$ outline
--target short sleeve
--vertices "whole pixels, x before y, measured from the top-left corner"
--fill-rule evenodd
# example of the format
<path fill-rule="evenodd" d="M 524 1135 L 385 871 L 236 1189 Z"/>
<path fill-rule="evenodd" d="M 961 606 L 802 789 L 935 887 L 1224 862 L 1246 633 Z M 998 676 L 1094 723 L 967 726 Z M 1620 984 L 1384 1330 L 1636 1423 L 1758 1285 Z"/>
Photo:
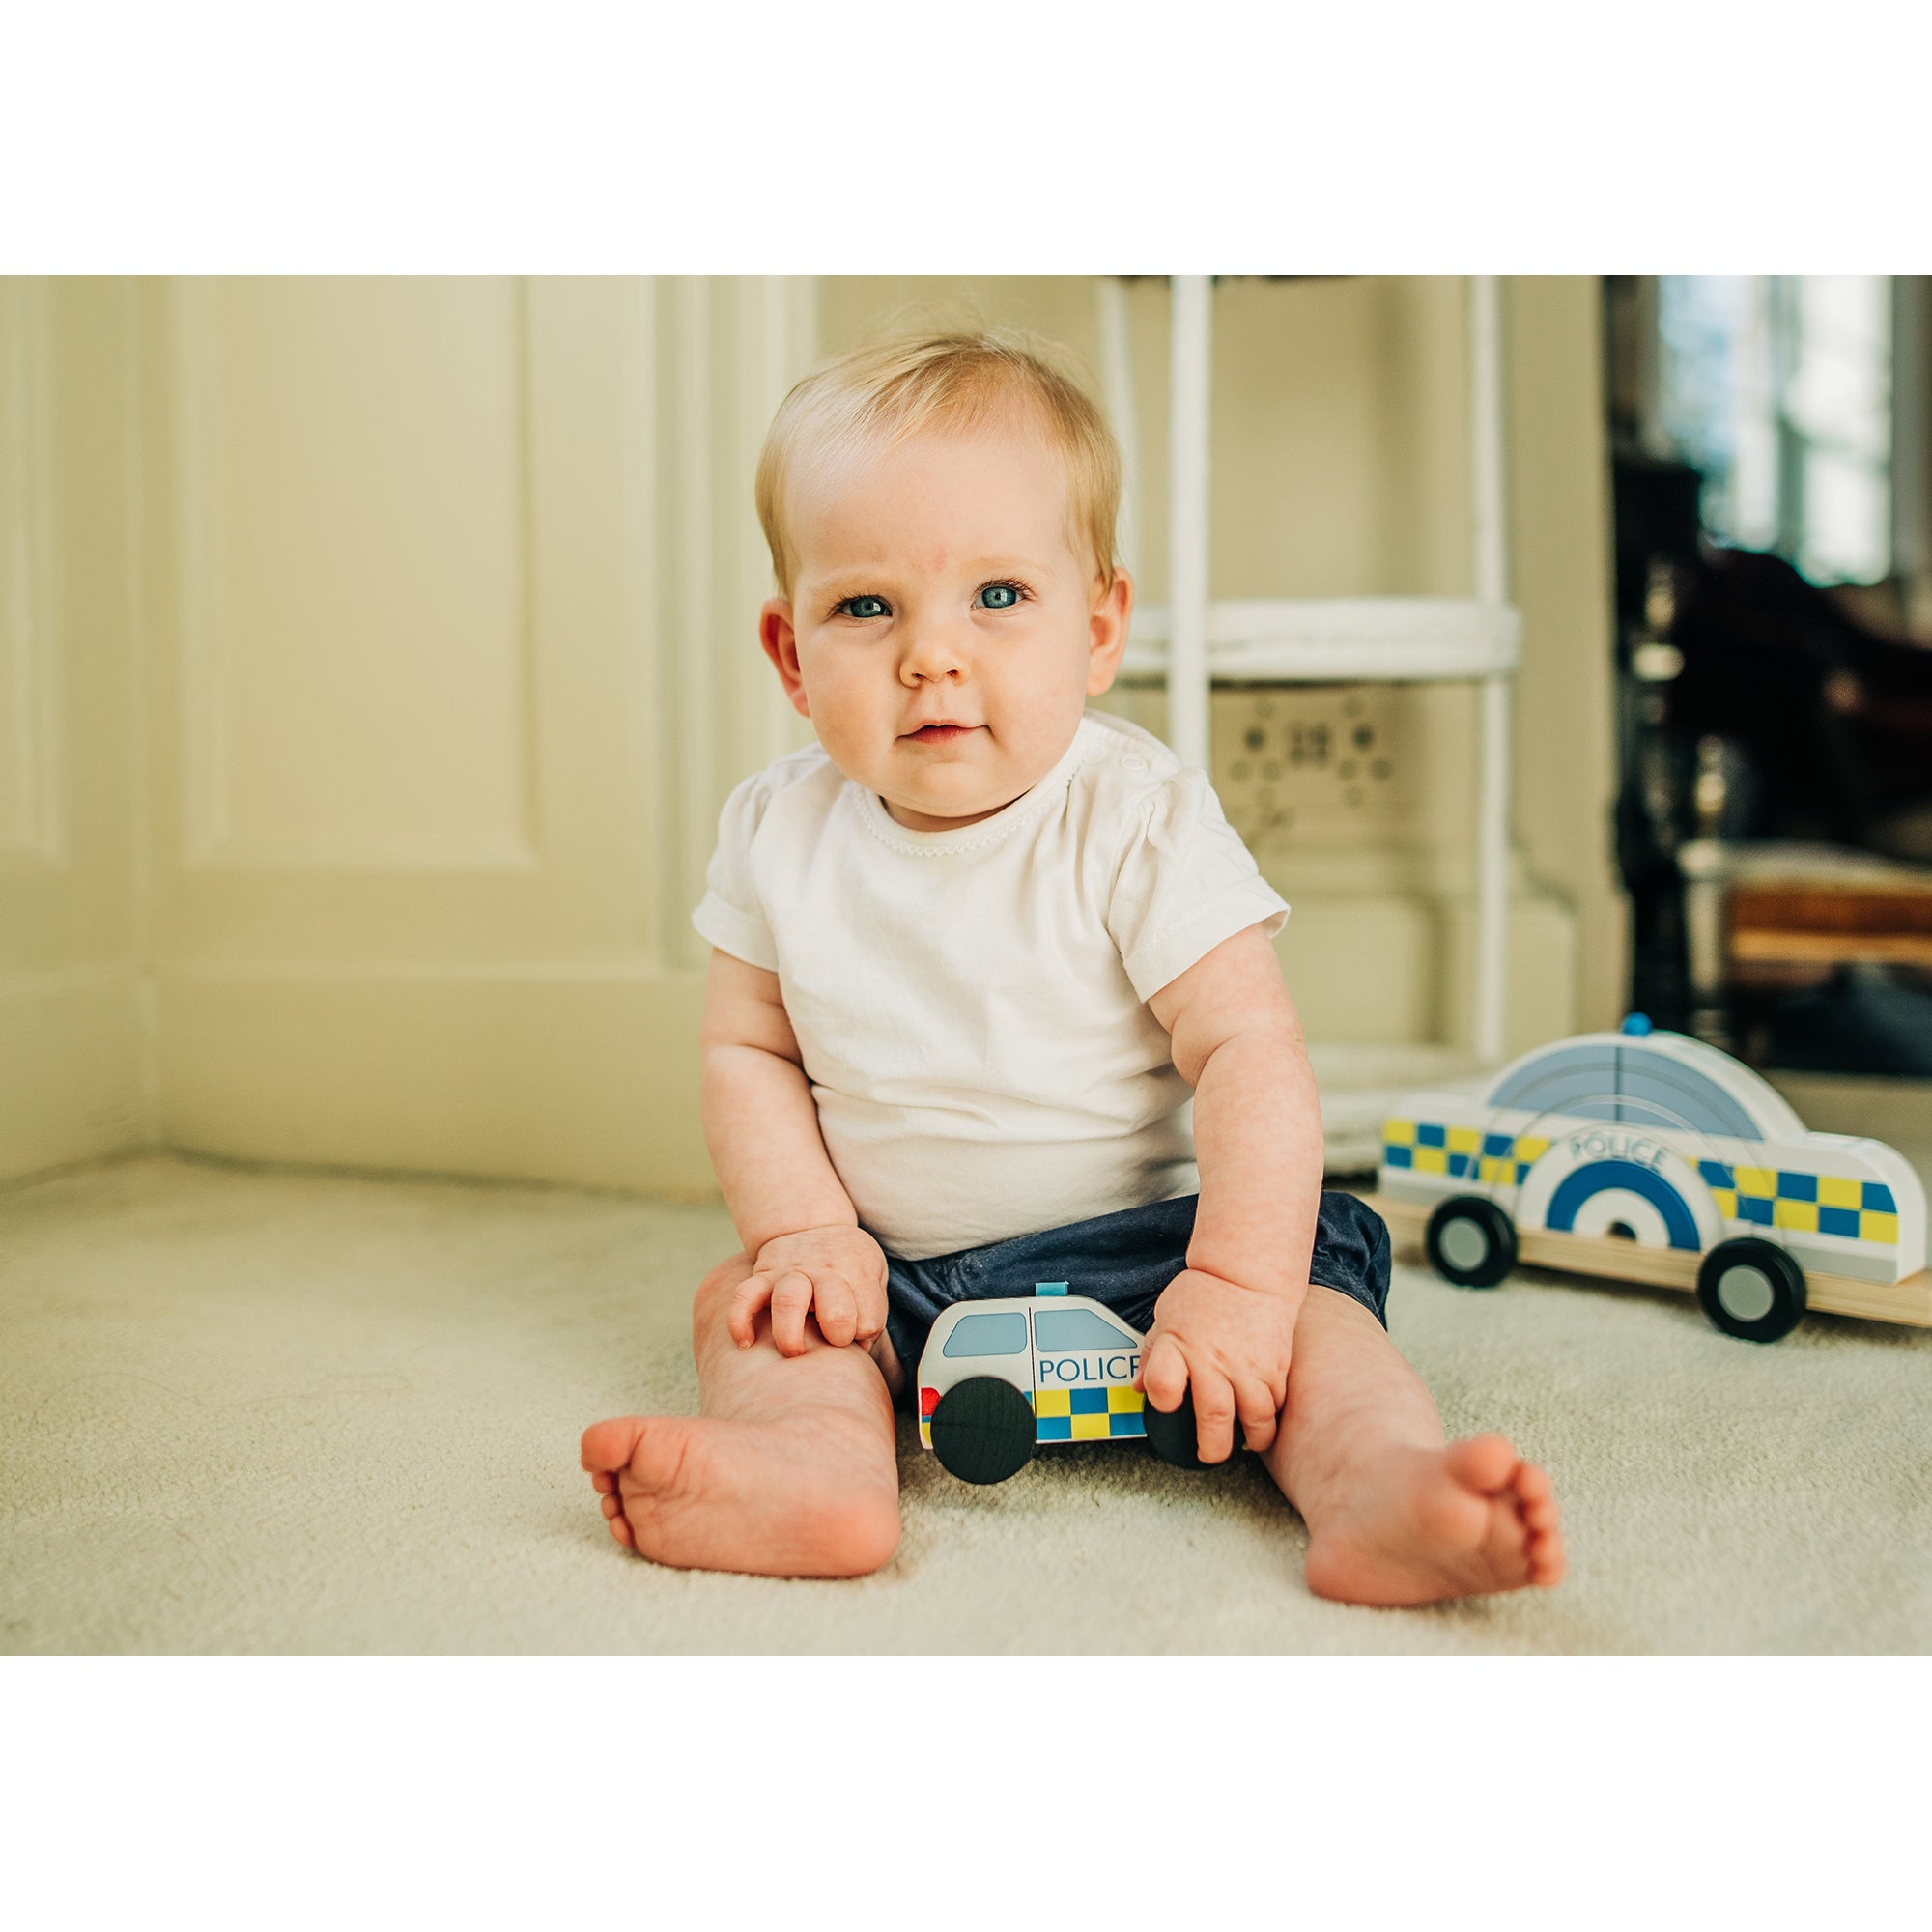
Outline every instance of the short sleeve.
<path fill-rule="evenodd" d="M 770 973 L 779 970 L 776 947 L 756 893 L 752 863 L 752 844 L 772 796 L 767 775 L 761 772 L 742 781 L 731 793 L 721 811 L 717 844 L 708 868 L 706 895 L 692 916 L 694 927 L 710 945 Z"/>
<path fill-rule="evenodd" d="M 1266 883 L 1242 840 L 1228 823 L 1207 775 L 1196 767 L 1175 772 L 1142 804 L 1110 900 L 1107 923 L 1136 993 L 1146 1002 L 1225 940 L 1257 923 L 1272 937 L 1290 914 L 1286 901 Z"/>

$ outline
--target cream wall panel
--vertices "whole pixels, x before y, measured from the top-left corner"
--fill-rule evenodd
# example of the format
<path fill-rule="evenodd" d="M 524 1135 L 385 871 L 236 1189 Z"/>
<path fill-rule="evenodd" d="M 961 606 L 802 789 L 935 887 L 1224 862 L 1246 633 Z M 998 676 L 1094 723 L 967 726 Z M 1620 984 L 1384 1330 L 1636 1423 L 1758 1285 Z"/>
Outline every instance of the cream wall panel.
<path fill-rule="evenodd" d="M 664 777 L 658 820 L 669 835 L 677 863 L 666 876 L 667 898 L 661 910 L 668 960 L 695 965 L 699 949 L 678 915 L 699 897 L 705 827 L 725 788 L 726 758 L 720 738 L 721 685 L 731 657 L 723 632 L 732 614 L 721 604 L 712 536 L 718 496 L 713 292 L 705 278 L 681 278 L 665 282 L 660 299 L 659 385 L 667 406 L 667 434 L 660 445 L 668 541 L 658 546 L 661 691 L 659 767 Z"/>
<path fill-rule="evenodd" d="M 537 281 L 522 297 L 527 340 L 526 520 L 528 531 L 528 862 L 500 867 L 475 863 L 506 826 L 501 810 L 478 809 L 469 849 L 441 852 L 400 840 L 365 852 L 335 841 L 333 858 L 214 867 L 196 863 L 196 797 L 215 760 L 169 721 L 195 715 L 196 650 L 179 613 L 195 600 L 184 585 L 178 412 L 173 403 L 178 297 L 151 301 L 146 342 L 151 399 L 149 573 L 156 615 L 155 840 L 159 954 L 170 961 L 543 960 L 638 956 L 691 967 L 698 963 L 686 935 L 724 796 L 742 772 L 801 738 L 755 644 L 755 608 L 769 585 L 751 498 L 751 471 L 766 411 L 808 362 L 812 327 L 810 285 Z M 500 455 L 494 374 L 479 370 L 475 435 L 452 414 L 440 467 L 460 474 Z M 437 742 L 426 724 L 418 732 L 423 771 L 439 777 L 467 741 Z M 508 763 L 508 727 L 482 742 L 500 774 Z M 390 544 L 411 545 L 411 511 L 397 508 Z M 383 689 L 360 666 L 353 681 L 372 704 Z M 308 729 L 276 698 L 289 732 Z M 470 291 L 493 313 L 497 291 Z"/>
<path fill-rule="evenodd" d="M 53 369 L 48 331 L 51 296 L 46 283 L 13 278 L 0 283 L 0 866 L 58 866 L 62 861 L 60 709 L 55 650 L 52 435 Z"/>
<path fill-rule="evenodd" d="M 1458 1022 L 1471 1003 L 1468 974 L 1472 915 L 1468 896 L 1395 893 L 1336 895 L 1303 891 L 1275 945 L 1305 1025 L 1319 1014 L 1321 1041 L 1355 1044 L 1458 1040 Z M 1567 909 L 1554 901 L 1519 895 L 1511 908 L 1509 945 L 1516 980 L 1507 1014 L 1505 1049 L 1511 1056 L 1571 1031 L 1577 928 Z"/>
<path fill-rule="evenodd" d="M 697 1127 L 695 1045 L 703 949 L 689 929 L 724 797 L 740 774 L 804 739 L 756 646 L 755 619 L 770 575 L 752 504 L 752 469 L 770 411 L 809 362 L 816 314 L 810 282 L 537 281 L 521 288 L 491 284 L 328 284 L 314 292 L 236 284 L 153 290 L 147 306 L 149 573 L 156 589 L 154 842 L 162 1133 L 175 1144 L 230 1153 L 648 1186 L 695 1187 L 708 1175 Z M 198 475 L 197 438 L 278 505 L 242 517 L 218 507 L 229 485 Z M 195 373 L 196 347 L 241 335 L 240 372 Z M 415 569 L 417 604 L 388 609 L 380 575 Z M 393 393 L 428 384 L 435 410 L 398 416 Z M 378 765 L 387 776 L 352 803 L 341 786 Z M 363 627 L 348 651 L 330 651 L 317 600 L 335 634 Z M 349 579 L 381 537 L 370 582 Z M 309 526 L 339 507 L 339 528 L 320 537 Z"/>
<path fill-rule="evenodd" d="M 1519 880 L 1513 889 L 1508 934 L 1511 980 L 1502 1046 L 1507 1058 L 1581 1029 L 1613 1023 L 1580 1010 L 1577 996 L 1583 931 L 1572 902 L 1554 895 L 1525 893 Z M 1467 1047 L 1466 1017 L 1472 1006 L 1473 905 L 1469 895 L 1458 895 L 1446 901 L 1442 946 L 1427 964 L 1448 1020 L 1437 1037 Z"/>
<path fill-rule="evenodd" d="M 1326 1042 L 1427 1041 L 1439 1036 L 1443 1017 L 1438 965 L 1444 923 L 1439 908 L 1423 895 L 1318 895 L 1297 888 L 1290 919 L 1274 943 L 1303 1023 Z"/>
<path fill-rule="evenodd" d="M 79 1160 L 126 1151 L 141 1144 L 142 1038 L 136 976 L 131 968 L 108 968 L 53 975 L 0 974 L 0 1181 Z"/>
<path fill-rule="evenodd" d="M 489 973 L 445 968 L 417 974 L 164 971 L 160 982 L 162 1074 L 172 1143 L 237 1158 L 546 1180 L 569 1184 L 706 1195 L 716 1191 L 697 1118 L 700 975 L 616 970 Z"/>
<path fill-rule="evenodd" d="M 156 953 L 166 963 L 535 960 L 634 950 L 648 939 L 619 881 L 638 876 L 652 836 L 639 753 L 649 620 L 633 558 L 654 400 L 639 367 L 644 313 L 635 284 L 323 283 L 316 309 L 353 362 L 336 373 L 356 407 L 298 378 L 331 355 L 306 307 L 286 319 L 255 284 L 149 290 L 144 332 L 147 577 L 153 628 L 152 809 Z M 195 342 L 226 339 L 196 308 L 233 309 L 254 366 L 224 404 L 196 412 Z M 233 488 L 197 479 L 197 448 L 237 441 L 241 473 L 283 499 L 270 513 L 200 512 Z M 282 426 L 268 436 L 264 388 L 280 369 Z M 345 517 L 330 533 L 300 533 L 309 507 Z M 415 412 L 390 395 L 398 385 L 434 392 Z M 327 477 L 312 487 L 298 475 L 313 449 Z M 252 428 L 220 428 L 244 402 Z"/>
<path fill-rule="evenodd" d="M 1410 546 L 1401 541 L 1405 467 L 1390 454 L 1402 421 L 1392 404 L 1391 286 L 1384 278 L 1358 278 L 1298 287 L 1252 281 L 1226 281 L 1215 290 L 1213 323 L 1212 518 L 1210 582 L 1216 599 L 1357 595 L 1420 588 Z M 1163 474 L 1156 531 L 1166 532 L 1166 492 Z"/>
<path fill-rule="evenodd" d="M 530 568 L 527 487 L 528 329 L 525 291 L 515 282 L 250 279 L 179 282 L 172 287 L 181 627 L 187 763 L 187 857 L 192 864 L 453 867 L 530 864 Z"/>
<path fill-rule="evenodd" d="M 729 285 L 737 299 L 736 364 L 729 389 L 730 497 L 721 508 L 721 522 L 729 534 L 725 559 L 731 614 L 724 628 L 724 657 L 734 668 L 731 702 L 741 722 L 741 746 L 758 766 L 812 741 L 810 725 L 792 709 L 755 638 L 756 613 L 765 600 L 778 592 L 769 551 L 755 515 L 753 494 L 757 460 L 769 424 L 787 392 L 817 357 L 817 285 L 808 277 L 742 278 Z"/>
<path fill-rule="evenodd" d="M 0 281 L 0 1179 L 140 1145 L 147 1127 L 137 851 L 138 669 L 132 532 L 132 302 L 125 283 Z"/>
<path fill-rule="evenodd" d="M 1514 278 L 1508 285 L 1510 446 L 1514 594 L 1523 613 L 1525 647 L 1518 687 L 1515 766 L 1520 798 L 1515 821 L 1527 867 L 1540 891 L 1569 907 L 1577 921 L 1576 1025 L 1605 1028 L 1620 1021 L 1628 996 L 1628 900 L 1615 867 L 1612 820 L 1616 782 L 1613 664 L 1612 526 L 1603 394 L 1601 293 L 1595 277 Z"/>
<path fill-rule="evenodd" d="M 663 876 L 661 913 L 666 962 L 698 967 L 707 950 L 689 925 L 689 913 L 701 897 L 720 808 L 738 780 L 810 739 L 810 725 L 792 711 L 757 640 L 758 608 L 776 589 L 752 491 L 758 450 L 776 407 L 813 359 L 817 331 L 816 301 L 810 280 L 776 278 L 675 278 L 659 285 L 659 382 L 667 417 L 660 446 L 661 537 L 657 584 L 660 636 L 660 814 L 673 833 L 675 863 Z"/>

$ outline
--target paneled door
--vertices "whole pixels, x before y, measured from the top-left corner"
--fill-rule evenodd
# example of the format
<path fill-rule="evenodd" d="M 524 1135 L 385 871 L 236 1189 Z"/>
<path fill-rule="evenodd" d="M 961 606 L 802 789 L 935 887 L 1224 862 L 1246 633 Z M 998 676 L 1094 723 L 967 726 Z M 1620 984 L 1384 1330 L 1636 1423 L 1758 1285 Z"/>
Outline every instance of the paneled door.
<path fill-rule="evenodd" d="M 710 1184 L 696 1116 L 696 1024 L 702 951 L 688 928 L 721 801 L 737 777 L 802 739 L 756 647 L 755 613 L 769 572 L 752 506 L 751 473 L 765 422 L 812 352 L 813 289 L 798 281 L 240 280 L 156 282 L 140 300 L 145 597 L 151 713 L 150 864 L 162 1139 L 254 1157 L 699 1190 Z"/>

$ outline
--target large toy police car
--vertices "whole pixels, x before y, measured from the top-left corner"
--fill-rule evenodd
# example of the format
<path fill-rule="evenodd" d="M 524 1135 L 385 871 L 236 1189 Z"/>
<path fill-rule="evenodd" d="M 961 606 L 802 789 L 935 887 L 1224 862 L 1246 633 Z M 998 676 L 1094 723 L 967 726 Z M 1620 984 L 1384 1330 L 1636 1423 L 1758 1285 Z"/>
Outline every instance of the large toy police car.
<path fill-rule="evenodd" d="M 951 1474 L 972 1483 L 1003 1482 L 1023 1467 L 1039 1444 L 1145 1438 L 1162 1458 L 1181 1467 L 1200 1468 L 1191 1397 L 1171 1414 L 1150 1407 L 1133 1384 L 1143 1351 L 1143 1336 L 1099 1303 L 1069 1294 L 1065 1283 L 1040 1283 L 1032 1296 L 966 1301 L 948 1308 L 934 1322 L 921 1355 L 918 1375 L 920 1437 Z"/>
<path fill-rule="evenodd" d="M 1781 1338 L 1811 1309 L 1932 1327 L 1932 1274 L 1926 1271 L 1926 1207 L 1922 1181 L 1897 1151 L 1875 1140 L 1806 1131 L 1785 1101 L 1759 1076 L 1722 1052 L 1632 1015 L 1621 1033 L 1580 1035 L 1524 1056 L 1503 1070 L 1480 1098 L 1418 1093 L 1385 1125 L 1378 1205 L 1396 1228 L 1421 1232 L 1430 1262 L 1450 1281 L 1476 1288 L 1496 1284 L 1520 1258 L 1528 1264 L 1692 1290 L 1710 1321 L 1725 1333 L 1764 1343 Z"/>

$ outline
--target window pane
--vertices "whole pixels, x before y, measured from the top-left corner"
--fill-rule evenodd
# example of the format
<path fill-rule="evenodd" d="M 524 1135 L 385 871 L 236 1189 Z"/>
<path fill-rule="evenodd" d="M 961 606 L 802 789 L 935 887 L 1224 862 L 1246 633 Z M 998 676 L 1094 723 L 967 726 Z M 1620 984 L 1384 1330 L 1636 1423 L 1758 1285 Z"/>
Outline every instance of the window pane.
<path fill-rule="evenodd" d="M 1805 452 L 1804 475 L 1804 539 L 1797 561 L 1806 575 L 1821 582 L 1873 582 L 1889 570 L 1888 494 L 1883 474 L 1873 468 L 1832 451 L 1813 448 Z"/>
<path fill-rule="evenodd" d="M 1020 1313 L 968 1316 L 959 1321 L 949 1336 L 942 1350 L 945 1357 L 1010 1355 L 1024 1351 L 1027 1346 L 1026 1316 Z"/>
<path fill-rule="evenodd" d="M 1719 485 L 1729 469 L 1737 421 L 1742 340 L 1747 326 L 1753 285 L 1747 277 L 1662 277 L 1659 279 L 1660 407 L 1663 427 L 1684 457 Z"/>
<path fill-rule="evenodd" d="M 1820 582 L 1875 582 L 1890 570 L 1891 288 L 1889 277 L 1690 277 L 1659 279 L 1659 412 L 1662 429 L 1681 456 L 1704 474 L 1701 512 L 1706 528 L 1719 542 L 1780 553 Z"/>
<path fill-rule="evenodd" d="M 1034 1318 L 1036 1345 L 1042 1353 L 1090 1349 L 1121 1349 L 1138 1346 L 1124 1331 L 1089 1310 L 1036 1311 Z"/>
<path fill-rule="evenodd" d="M 1777 539 L 1777 434 L 1774 415 L 1767 410 L 1739 421 L 1729 501 L 1721 507 L 1728 514 L 1706 514 L 1713 534 L 1747 549 L 1774 550 Z"/>
<path fill-rule="evenodd" d="M 1805 278 L 1798 287 L 1793 368 L 1786 396 L 1786 414 L 1807 440 L 1822 441 L 1880 464 L 1889 461 L 1889 296 L 1888 280 L 1878 277 Z"/>

